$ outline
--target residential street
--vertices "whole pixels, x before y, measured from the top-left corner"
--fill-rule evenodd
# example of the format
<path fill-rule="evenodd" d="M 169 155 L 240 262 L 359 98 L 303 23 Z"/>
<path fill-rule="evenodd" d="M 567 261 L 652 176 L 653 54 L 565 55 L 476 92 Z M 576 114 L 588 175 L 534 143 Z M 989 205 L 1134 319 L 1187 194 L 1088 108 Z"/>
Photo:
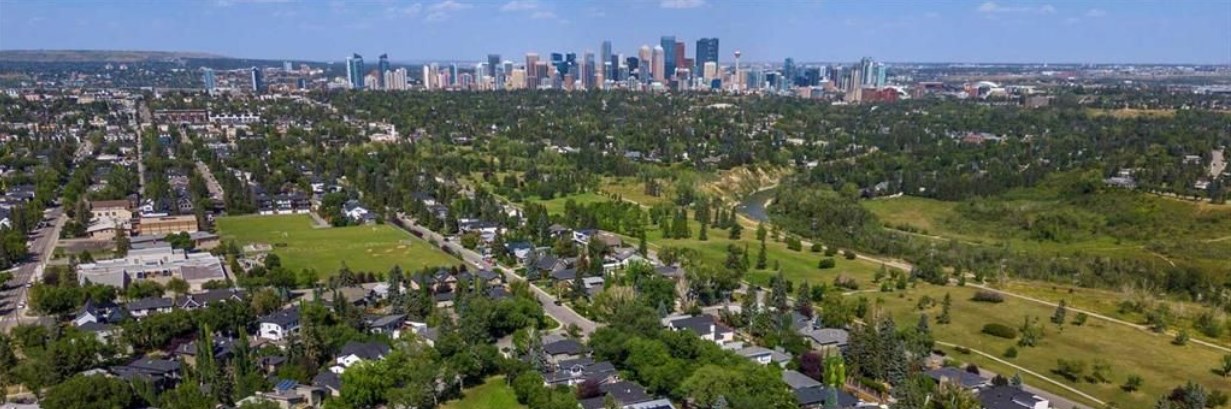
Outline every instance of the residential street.
<path fill-rule="evenodd" d="M 22 324 L 41 322 L 47 318 L 27 316 L 28 308 L 27 302 L 28 284 L 41 278 L 42 270 L 54 251 L 62 227 L 67 220 L 60 207 L 50 209 L 45 219 L 54 220 L 47 226 L 35 232 L 32 244 L 29 249 L 32 260 L 24 263 L 14 270 L 14 276 L 0 292 L 0 331 L 7 332 L 13 327 Z"/>
<path fill-rule="evenodd" d="M 451 253 L 461 255 L 465 262 L 473 266 L 497 270 L 504 274 L 508 281 L 525 281 L 524 277 L 517 275 L 513 270 L 498 264 L 486 262 L 480 254 L 465 248 L 455 241 L 446 241 L 443 236 L 422 226 L 415 224 L 411 219 L 399 216 L 405 227 L 419 233 L 423 239 L 439 243 Z M 564 328 L 573 323 L 578 326 L 584 336 L 588 336 L 600 325 L 582 316 L 563 304 L 557 305 L 555 298 L 531 282 L 530 287 L 542 305 L 546 314 L 557 320 Z"/>

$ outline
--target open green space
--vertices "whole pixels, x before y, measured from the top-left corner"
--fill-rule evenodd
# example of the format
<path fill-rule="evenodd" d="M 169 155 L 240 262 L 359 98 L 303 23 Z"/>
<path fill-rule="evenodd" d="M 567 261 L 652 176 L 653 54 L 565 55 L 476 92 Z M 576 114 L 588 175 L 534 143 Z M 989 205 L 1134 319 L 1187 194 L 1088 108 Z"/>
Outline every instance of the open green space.
<path fill-rule="evenodd" d="M 1117 403 L 1120 408 L 1150 408 L 1155 399 L 1175 387 L 1192 380 L 1214 389 L 1225 388 L 1227 380 L 1212 371 L 1223 354 L 1213 349 L 1191 343 L 1185 346 L 1173 345 L 1171 336 L 1159 335 L 1090 317 L 1082 326 L 1071 324 L 1076 314 L 1069 311 L 1065 325 L 1061 326 L 1049 322 L 1055 308 L 1007 296 L 1001 304 L 971 301 L 976 289 L 965 287 L 940 287 L 920 283 L 917 288 L 891 293 L 859 294 L 870 298 L 883 311 L 892 315 L 900 327 L 914 326 L 923 312 L 932 318 L 930 325 L 936 340 L 956 344 L 998 356 L 1017 342 L 981 333 L 985 324 L 995 323 L 1015 328 L 1021 327 L 1027 316 L 1036 317 L 1043 327 L 1044 336 L 1036 347 L 1017 347 L 1017 358 L 1003 358 L 1008 361 L 1062 382 L 1102 400 Z M 1052 371 L 1057 368 L 1057 359 L 1076 359 L 1085 362 L 1085 375 L 1090 375 L 1095 362 L 1102 361 L 1111 366 L 1110 383 L 1092 383 L 1087 380 L 1068 380 Z M 934 319 L 940 312 L 939 302 L 947 292 L 952 298 L 951 323 L 946 325 L 937 324 Z M 1120 388 L 1131 373 L 1141 376 L 1145 381 L 1139 392 L 1127 392 Z M 1032 382 L 1034 386 L 1083 401 L 1058 387 L 1040 382 Z M 921 311 L 916 308 L 919 301 L 925 295 L 937 301 L 936 305 Z M 955 358 L 983 364 L 991 361 L 972 355 L 957 354 Z"/>
<path fill-rule="evenodd" d="M 462 399 L 443 404 L 442 409 L 464 409 L 525 408 L 525 406 L 518 403 L 513 389 L 506 384 L 503 376 L 497 376 L 488 379 L 481 385 L 464 390 Z"/>
<path fill-rule="evenodd" d="M 309 215 L 251 216 L 223 216 L 217 220 L 218 232 L 223 240 L 234 240 L 241 245 L 253 243 L 261 243 L 273 246 L 273 253 L 281 257 L 284 266 L 297 272 L 308 268 L 322 274 L 333 274 L 344 262 L 353 271 L 384 273 L 396 264 L 405 270 L 416 270 L 426 267 L 458 264 L 458 260 L 441 251 L 424 241 L 390 225 L 371 225 L 342 227 L 314 228 Z"/>
<path fill-rule="evenodd" d="M 608 201 L 612 199 L 602 194 L 589 192 L 572 195 L 556 197 L 548 200 L 541 200 L 536 196 L 525 201 L 527 202 L 540 204 L 544 206 L 549 214 L 563 214 L 566 204 L 569 200 L 573 200 L 576 205 L 583 205 L 593 203 Z"/>
<path fill-rule="evenodd" d="M 645 188 L 645 183 L 633 178 L 607 177 L 603 179 L 603 183 L 601 190 L 608 193 L 615 194 L 622 198 L 636 202 L 643 205 L 651 206 L 669 201 L 671 196 L 670 192 L 671 186 L 665 183 L 659 196 L 653 196 L 646 193 Z"/>

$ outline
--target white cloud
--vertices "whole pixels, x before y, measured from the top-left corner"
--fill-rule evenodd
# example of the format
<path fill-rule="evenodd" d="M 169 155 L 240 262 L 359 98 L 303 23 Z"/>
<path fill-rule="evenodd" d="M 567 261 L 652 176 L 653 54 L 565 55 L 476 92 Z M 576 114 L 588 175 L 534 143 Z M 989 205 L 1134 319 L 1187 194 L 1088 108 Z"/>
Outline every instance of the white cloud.
<path fill-rule="evenodd" d="M 1107 12 L 1101 9 L 1089 9 L 1085 14 L 1085 16 L 1093 18 L 1100 18 L 1106 16 Z"/>
<path fill-rule="evenodd" d="M 534 10 L 539 8 L 539 3 L 535 0 L 512 0 L 502 6 L 500 9 L 505 12 Z"/>
<path fill-rule="evenodd" d="M 661 0 L 660 7 L 670 9 L 686 9 L 699 7 L 705 4 L 705 0 Z"/>
<path fill-rule="evenodd" d="M 533 19 L 556 19 L 557 15 L 553 12 L 549 11 L 537 11 L 533 13 L 529 16 Z"/>
<path fill-rule="evenodd" d="M 417 16 L 422 12 L 423 6 L 421 3 L 414 3 L 409 5 L 400 7 L 390 7 L 386 9 L 387 14 L 393 16 L 398 16 L 413 17 Z"/>
<path fill-rule="evenodd" d="M 1001 5 L 995 2 L 988 1 L 981 4 L 976 10 L 981 13 L 987 14 L 1008 13 L 1024 13 L 1047 14 L 1052 14 L 1056 12 L 1056 8 L 1048 3 L 1037 7 L 1025 6 L 1009 6 Z"/>
<path fill-rule="evenodd" d="M 434 12 L 448 12 L 468 9 L 473 7 L 472 5 L 452 0 L 444 0 L 428 7 L 428 10 Z"/>

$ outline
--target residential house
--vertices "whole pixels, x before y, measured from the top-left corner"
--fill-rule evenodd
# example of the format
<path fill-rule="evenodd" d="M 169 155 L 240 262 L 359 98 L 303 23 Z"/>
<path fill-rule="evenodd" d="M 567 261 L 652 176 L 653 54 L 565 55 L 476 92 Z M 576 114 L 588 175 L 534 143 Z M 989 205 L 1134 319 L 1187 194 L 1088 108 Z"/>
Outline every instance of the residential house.
<path fill-rule="evenodd" d="M 543 345 L 543 352 L 547 355 L 550 362 L 555 363 L 559 363 L 564 361 L 575 360 L 582 357 L 585 351 L 583 345 L 577 341 L 572 339 L 564 339 L 553 342 L 547 343 Z"/>
<path fill-rule="evenodd" d="M 801 409 L 820 409 L 825 408 L 848 409 L 860 407 L 861 401 L 857 398 L 846 391 L 825 386 L 814 386 L 798 389 L 794 389 L 793 393 Z M 832 401 L 837 401 L 833 406 L 828 404 Z"/>
<path fill-rule="evenodd" d="M 342 210 L 343 215 L 354 222 L 359 223 L 364 223 L 368 224 L 375 223 L 375 214 L 371 212 L 357 201 L 352 199 L 346 202 L 343 207 Z"/>
<path fill-rule="evenodd" d="M 129 302 L 125 304 L 125 308 L 131 316 L 136 319 L 140 319 L 156 313 L 164 313 L 171 312 L 174 306 L 173 302 L 170 298 L 160 297 L 149 297 Z"/>
<path fill-rule="evenodd" d="M 149 382 L 157 390 L 163 390 L 173 387 L 181 377 L 181 365 L 178 361 L 150 358 L 140 358 L 123 366 L 111 367 L 110 372 L 117 377 L 129 381 L 141 380 Z"/>
<path fill-rule="evenodd" d="M 259 319 L 259 338 L 275 341 L 282 341 L 289 335 L 298 333 L 300 326 L 298 306 L 275 312 Z"/>
<path fill-rule="evenodd" d="M 76 316 L 73 321 L 74 326 L 80 327 L 88 323 L 109 324 L 115 324 L 120 322 L 123 318 L 123 312 L 119 306 L 112 302 L 108 301 L 97 302 L 92 300 L 87 300 L 82 309 Z"/>
<path fill-rule="evenodd" d="M 212 349 L 215 362 L 225 362 L 234 357 L 235 349 L 235 344 L 234 340 L 224 337 L 213 337 L 213 345 Z M 195 367 L 198 358 L 200 353 L 200 342 L 196 341 L 193 341 L 181 344 L 174 350 L 174 354 L 183 362 Z"/>
<path fill-rule="evenodd" d="M 280 380 L 275 385 L 272 391 L 266 392 L 260 392 L 236 402 L 238 407 L 265 402 L 273 402 L 281 409 L 313 408 L 320 407 L 329 391 L 323 388 L 313 385 L 304 385 L 292 380 Z"/>
<path fill-rule="evenodd" d="M 784 370 L 781 374 L 782 379 L 793 391 L 808 388 L 822 386 L 820 382 L 794 370 Z"/>
<path fill-rule="evenodd" d="M 634 262 L 647 261 L 639 254 L 637 249 L 629 247 L 621 247 L 613 250 L 612 253 L 605 257 L 603 263 L 604 271 L 608 272 L 619 269 L 625 268 Z"/>
<path fill-rule="evenodd" d="M 665 325 L 670 329 L 678 331 L 681 330 L 687 330 L 693 332 L 703 339 L 714 342 L 720 345 L 734 341 L 735 333 L 732 329 L 716 320 L 713 316 L 704 314 L 695 316 L 668 318 L 664 319 Z"/>
<path fill-rule="evenodd" d="M 608 396 L 621 408 L 640 403 L 657 400 L 646 392 L 645 388 L 638 384 L 627 381 L 616 381 L 618 382 L 604 383 L 599 385 L 600 396 L 582 400 L 579 402 L 582 409 L 604 409 L 606 400 Z"/>
<path fill-rule="evenodd" d="M 362 361 L 371 361 L 383 359 L 391 351 L 388 345 L 378 342 L 359 342 L 351 341 L 344 345 L 335 360 L 335 364 L 329 368 L 330 371 L 339 374 L 343 373 L 346 369 Z"/>
<path fill-rule="evenodd" d="M 591 379 L 601 382 L 605 382 L 618 379 L 618 371 L 609 361 L 595 362 L 589 358 L 580 358 L 575 360 L 562 361 L 543 374 L 545 384 L 549 386 L 562 385 L 573 386 Z"/>
<path fill-rule="evenodd" d="M 925 372 L 927 375 L 938 383 L 947 382 L 956 384 L 967 390 L 975 391 L 990 385 L 988 380 L 977 374 L 966 371 L 962 369 L 951 367 L 942 367 Z"/>
<path fill-rule="evenodd" d="M 784 368 L 792 359 L 791 355 L 779 350 L 774 350 L 757 346 L 751 346 L 736 351 L 737 354 L 755 362 L 764 365 L 774 364 Z"/>
<path fill-rule="evenodd" d="M 229 301 L 244 301 L 244 290 L 233 288 L 231 289 L 216 289 L 198 293 L 191 293 L 183 296 L 176 299 L 175 304 L 178 308 L 190 310 L 201 308 L 206 308 L 211 304 Z"/>
<path fill-rule="evenodd" d="M 406 314 L 392 314 L 388 315 L 372 317 L 365 322 L 368 331 L 375 334 L 388 334 L 393 338 L 399 338 L 401 329 L 405 322 Z"/>
<path fill-rule="evenodd" d="M 844 350 L 848 344 L 849 334 L 846 330 L 833 328 L 823 328 L 819 329 L 807 328 L 798 331 L 804 338 L 809 341 L 813 348 L 819 350 Z"/>

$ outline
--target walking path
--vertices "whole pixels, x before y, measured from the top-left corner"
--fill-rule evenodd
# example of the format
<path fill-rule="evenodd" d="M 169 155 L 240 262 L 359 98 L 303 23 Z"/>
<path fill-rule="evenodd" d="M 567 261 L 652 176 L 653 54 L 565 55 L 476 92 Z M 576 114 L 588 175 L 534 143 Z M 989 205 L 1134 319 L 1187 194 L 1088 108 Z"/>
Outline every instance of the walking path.
<path fill-rule="evenodd" d="M 1106 405 L 1105 402 L 1072 387 L 1033 371 L 1002 359 L 996 356 L 977 350 L 962 346 L 972 352 L 999 363 L 1013 368 L 1019 371 L 1036 377 L 1096 403 L 1101 406 Z M 1082 408 L 1083 406 L 1057 395 L 1024 384 L 1022 389 L 1048 399 L 1052 403 L 1052 407 L 1063 407 Z M 936 341 L 937 344 L 949 347 L 958 347 L 959 345 L 940 341 Z"/>

